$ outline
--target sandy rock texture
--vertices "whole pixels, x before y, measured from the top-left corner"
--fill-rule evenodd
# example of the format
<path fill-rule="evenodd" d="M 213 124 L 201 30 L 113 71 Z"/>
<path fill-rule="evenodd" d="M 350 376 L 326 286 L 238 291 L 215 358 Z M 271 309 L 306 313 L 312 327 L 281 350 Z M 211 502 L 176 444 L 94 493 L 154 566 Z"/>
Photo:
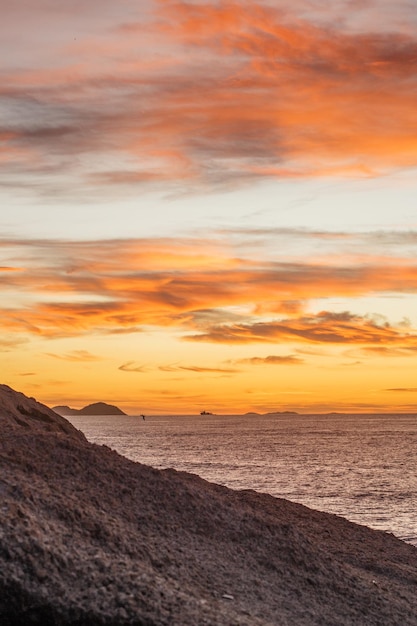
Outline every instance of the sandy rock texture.
<path fill-rule="evenodd" d="M 0 385 L 0 623 L 4 626 L 36 624 L 47 626 L 87 625 L 188 626 L 306 626 L 319 625 L 398 626 L 417 625 L 417 550 L 390 535 L 359 526 L 338 517 L 316 512 L 294 503 L 249 491 L 234 491 L 207 482 L 195 476 L 170 470 L 160 471 L 127 460 L 106 447 L 89 444 L 81 433 L 46 407 Z"/>

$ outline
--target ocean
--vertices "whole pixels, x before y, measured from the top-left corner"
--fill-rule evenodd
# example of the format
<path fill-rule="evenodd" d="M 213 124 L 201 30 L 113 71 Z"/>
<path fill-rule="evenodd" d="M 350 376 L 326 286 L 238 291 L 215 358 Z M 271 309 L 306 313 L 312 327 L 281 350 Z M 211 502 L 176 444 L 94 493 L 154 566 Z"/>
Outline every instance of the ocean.
<path fill-rule="evenodd" d="M 207 480 L 236 489 L 252 489 L 303 504 L 311 508 L 342 516 L 354 522 L 391 533 L 406 542 L 417 546 L 417 414 L 375 415 L 340 414 L 312 415 L 273 414 L 264 416 L 257 415 L 149 416 L 144 420 L 139 416 L 70 416 L 70 421 L 94 443 L 106 445 L 132 460 L 158 468 L 171 468 L 197 474 Z"/>

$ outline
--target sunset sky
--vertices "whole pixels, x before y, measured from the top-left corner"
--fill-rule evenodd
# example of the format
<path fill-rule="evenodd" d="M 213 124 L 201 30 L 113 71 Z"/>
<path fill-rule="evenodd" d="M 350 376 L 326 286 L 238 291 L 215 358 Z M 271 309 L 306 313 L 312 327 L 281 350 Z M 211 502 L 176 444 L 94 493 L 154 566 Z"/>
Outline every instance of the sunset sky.
<path fill-rule="evenodd" d="M 3 0 L 0 27 L 0 278 L 1 282 L 0 359 L 3 382 L 45 403 L 80 407 L 99 400 L 115 404 L 130 413 L 196 413 L 204 409 L 220 413 L 284 410 L 310 411 L 417 411 L 417 12 L 414 0 L 292 0 L 235 1 L 93 0 Z"/>

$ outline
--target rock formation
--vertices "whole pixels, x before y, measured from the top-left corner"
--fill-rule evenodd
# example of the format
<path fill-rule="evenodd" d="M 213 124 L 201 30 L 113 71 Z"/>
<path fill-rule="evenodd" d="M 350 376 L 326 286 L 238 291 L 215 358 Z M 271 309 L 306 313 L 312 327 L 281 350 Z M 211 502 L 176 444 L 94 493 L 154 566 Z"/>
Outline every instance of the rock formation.
<path fill-rule="evenodd" d="M 353 626 L 415 626 L 417 622 L 417 550 L 389 535 L 286 501 L 250 491 L 233 491 L 191 475 L 170 470 L 161 471 L 127 460 L 108 448 L 88 443 L 80 432 L 40 403 L 0 386 L 0 623 L 4 626 L 40 625 L 45 626 L 204 626 Z"/>
<path fill-rule="evenodd" d="M 0 437 L 9 436 L 13 433 L 20 438 L 25 435 L 42 435 L 55 433 L 68 435 L 75 439 L 85 441 L 84 435 L 74 427 L 65 419 L 46 406 L 38 402 L 33 398 L 29 398 L 23 394 L 15 391 L 6 385 L 0 384 Z"/>

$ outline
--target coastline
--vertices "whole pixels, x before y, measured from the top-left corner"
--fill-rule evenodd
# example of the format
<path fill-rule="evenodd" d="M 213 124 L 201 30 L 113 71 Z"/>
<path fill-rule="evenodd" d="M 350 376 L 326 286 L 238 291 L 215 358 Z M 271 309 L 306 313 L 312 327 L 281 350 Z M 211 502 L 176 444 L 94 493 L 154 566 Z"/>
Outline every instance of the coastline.
<path fill-rule="evenodd" d="M 0 509 L 0 616 L 3 626 L 23 624 L 131 624 L 152 626 L 243 625 L 343 625 L 358 624 L 391 626 L 416 624 L 417 606 L 415 587 L 417 579 L 417 549 L 388 534 L 351 523 L 340 517 L 315 511 L 298 504 L 250 491 L 235 491 L 174 470 L 157 470 L 129 460 L 104 446 L 88 443 L 82 434 L 50 410 L 12 391 L 6 408 L 0 405 L 0 452 L 2 505 Z"/>

